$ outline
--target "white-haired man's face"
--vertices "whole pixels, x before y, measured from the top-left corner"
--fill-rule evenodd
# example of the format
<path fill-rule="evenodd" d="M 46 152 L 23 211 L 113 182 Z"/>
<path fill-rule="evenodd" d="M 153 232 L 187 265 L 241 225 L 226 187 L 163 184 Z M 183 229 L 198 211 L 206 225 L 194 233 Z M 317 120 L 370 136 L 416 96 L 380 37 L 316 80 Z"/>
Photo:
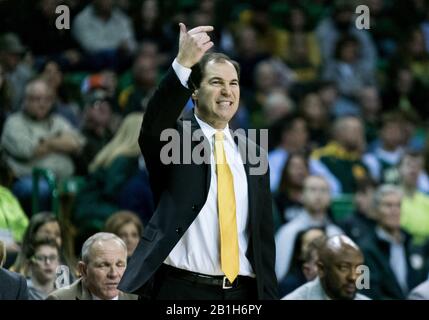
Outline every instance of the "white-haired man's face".
<path fill-rule="evenodd" d="M 401 203 L 402 199 L 402 195 L 396 192 L 392 192 L 387 194 L 383 196 L 378 207 L 378 221 L 381 226 L 386 229 L 390 231 L 396 230 L 400 228 Z"/>
<path fill-rule="evenodd" d="M 115 298 L 119 293 L 117 287 L 122 277 L 126 267 L 127 261 L 127 250 L 116 239 L 109 239 L 111 240 L 99 241 L 94 243 L 90 250 L 89 259 L 88 263 L 82 262 L 79 263 L 81 273 L 84 284 L 91 293 L 101 299 L 108 300 Z"/>

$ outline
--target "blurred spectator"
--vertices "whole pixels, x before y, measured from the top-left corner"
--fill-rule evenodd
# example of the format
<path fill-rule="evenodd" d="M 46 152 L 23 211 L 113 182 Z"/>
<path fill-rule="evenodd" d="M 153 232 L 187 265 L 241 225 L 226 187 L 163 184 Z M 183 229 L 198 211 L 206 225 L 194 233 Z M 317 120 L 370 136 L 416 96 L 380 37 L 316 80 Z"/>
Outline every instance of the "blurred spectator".
<path fill-rule="evenodd" d="M 142 223 L 139 218 L 136 214 L 130 211 L 120 211 L 115 213 L 106 221 L 105 228 L 105 232 L 113 233 L 120 237 L 125 243 L 127 247 L 127 256 L 130 257 L 134 252 L 142 235 L 143 231 L 143 227 Z"/>
<path fill-rule="evenodd" d="M 13 174 L 3 157 L 3 153 L 0 153 L 0 241 L 3 241 L 6 250 L 8 259 L 5 263 L 5 267 L 9 267 L 16 257 L 21 248 L 20 245 L 23 239 L 24 233 L 29 223 L 28 219 L 16 198 L 9 189 L 12 183 Z"/>
<path fill-rule="evenodd" d="M 380 124 L 380 115 L 382 107 L 381 101 L 380 94 L 376 87 L 370 86 L 371 87 L 366 87 L 361 90 L 358 97 L 360 108 L 360 113 L 364 122 L 366 139 L 368 146 L 371 152 L 372 145 L 378 137 L 378 131 Z"/>
<path fill-rule="evenodd" d="M 93 90 L 100 89 L 105 90 L 107 96 L 111 99 L 116 99 L 117 90 L 118 82 L 117 74 L 113 71 L 108 69 L 105 69 L 95 74 L 91 74 L 84 78 L 81 85 L 81 90 L 83 94 L 87 94 Z"/>
<path fill-rule="evenodd" d="M 371 26 L 368 30 L 375 45 L 376 45 L 379 56 L 379 62 L 381 57 L 385 59 L 391 57 L 397 47 L 397 39 L 399 34 L 401 34 L 401 28 L 392 17 L 393 14 L 392 9 L 392 4 L 395 3 L 381 0 L 371 0 L 366 2 L 367 7 L 368 5 L 370 16 L 370 24 Z"/>
<path fill-rule="evenodd" d="M 240 83 L 242 91 L 251 90 L 255 87 L 254 77 L 256 66 L 258 63 L 269 57 L 269 55 L 261 51 L 261 49 L 257 43 L 257 35 L 255 29 L 249 26 L 241 26 L 235 32 L 235 43 L 236 45 L 234 58 L 240 65 Z"/>
<path fill-rule="evenodd" d="M 59 16 L 56 12 L 56 7 L 64 3 L 64 1 L 56 0 L 39 0 L 35 2 L 34 7 L 26 22 L 30 28 L 23 28 L 23 40 L 31 49 L 33 54 L 42 62 L 45 60 L 55 59 L 63 68 L 71 69 L 76 67 L 81 63 L 82 55 L 77 49 L 78 45 L 74 40 L 69 30 L 65 29 L 60 29 L 56 27 L 56 20 Z M 71 10 L 72 18 L 74 12 Z"/>
<path fill-rule="evenodd" d="M 304 211 L 294 219 L 280 228 L 275 237 L 276 247 L 276 275 L 280 283 L 289 271 L 291 261 L 293 253 L 293 245 L 297 236 L 300 231 L 313 227 L 323 227 L 326 231 L 326 236 L 331 236 L 343 233 L 342 230 L 331 222 L 328 217 L 327 211 L 331 203 L 329 186 L 327 182 L 324 178 L 316 176 L 310 176 L 306 178 L 304 183 L 303 198 Z"/>
<path fill-rule="evenodd" d="M 427 266 L 425 266 L 425 259 L 422 252 L 412 245 L 410 236 L 400 228 L 402 192 L 397 187 L 390 185 L 382 185 L 377 190 L 374 196 L 374 206 L 376 210 L 377 227 L 374 233 L 370 233 L 362 240 L 361 245 L 362 250 L 365 256 L 365 263 L 368 267 L 370 272 L 370 285 L 367 291 L 368 296 L 374 299 L 405 299 L 411 289 L 426 279 L 427 275 Z"/>
<path fill-rule="evenodd" d="M 143 113 L 132 113 L 125 118 L 112 140 L 99 152 L 89 167 L 90 175 L 85 185 L 79 193 L 76 200 L 76 208 L 74 217 L 74 221 L 79 227 L 79 231 L 78 240 L 83 240 L 86 236 L 102 229 L 107 219 L 114 213 L 122 209 L 132 209 L 120 205 L 121 190 L 132 178 L 138 174 L 139 168 L 139 157 L 141 153 L 138 143 L 138 138 L 143 117 Z M 149 195 L 142 195 L 140 190 L 138 193 L 141 202 L 146 202 Z M 131 199 L 136 195 L 128 194 L 126 198 Z"/>
<path fill-rule="evenodd" d="M 0 284 L 1 282 L 0 291 L 0 300 L 28 300 L 28 291 L 26 283 L 25 278 L 20 275 L 0 267 Z"/>
<path fill-rule="evenodd" d="M 112 117 L 112 110 L 111 101 L 104 90 L 96 89 L 88 93 L 85 98 L 85 105 L 83 113 L 83 117 L 81 133 L 85 137 L 86 143 L 80 155 L 76 160 L 77 174 L 85 176 L 88 174 L 88 166 L 94 159 L 97 154 L 113 137 L 113 131 L 110 125 Z"/>
<path fill-rule="evenodd" d="M 0 66 L 0 137 L 1 135 L 3 130 L 4 122 L 5 122 L 7 117 L 10 113 L 12 111 L 12 107 L 11 94 L 10 87 L 6 78 L 4 68 L 1 63 Z"/>
<path fill-rule="evenodd" d="M 377 54 L 375 46 L 367 30 L 358 30 L 355 26 L 354 12 L 355 8 L 349 0 L 336 0 L 334 6 L 332 16 L 328 16 L 320 22 L 317 27 L 316 32 L 321 50 L 323 61 L 323 63 L 329 63 L 334 59 L 337 43 L 340 38 L 345 35 L 350 35 L 356 38 L 357 46 L 361 49 L 359 50 L 358 63 L 366 70 L 374 70 L 377 58 Z"/>
<path fill-rule="evenodd" d="M 50 300 L 136 300 L 138 296 L 121 292 L 116 288 L 122 277 L 127 265 L 127 248 L 124 242 L 120 238 L 113 234 L 109 233 L 97 233 L 86 240 L 82 247 L 81 260 L 79 263 L 79 271 L 82 276 L 71 285 L 57 290 L 50 294 L 47 299 Z"/>
<path fill-rule="evenodd" d="M 393 63 L 409 66 L 412 73 L 413 77 L 423 85 L 425 89 L 429 88 L 429 54 L 426 50 L 426 46 L 423 32 L 419 28 L 415 28 L 407 34 L 402 44 L 399 48 L 398 56 L 393 59 Z"/>
<path fill-rule="evenodd" d="M 387 113 L 382 116 L 382 124 L 380 130 L 380 145 L 372 152 L 364 155 L 363 160 L 365 164 L 368 168 L 372 179 L 378 183 L 391 183 L 396 184 L 399 180 L 399 173 L 397 169 L 397 166 L 404 152 L 403 129 L 404 125 L 402 116 L 398 113 Z"/>
<path fill-rule="evenodd" d="M 328 140 L 329 128 L 330 124 L 329 111 L 324 106 L 318 94 L 310 92 L 303 97 L 300 103 L 299 110 L 300 113 L 306 121 L 309 132 L 309 136 L 308 149 L 313 150 L 326 144 Z"/>
<path fill-rule="evenodd" d="M 117 196 L 118 206 L 131 211 L 137 214 L 145 226 L 151 218 L 155 208 L 152 195 L 152 190 L 149 183 L 149 176 L 143 156 L 141 154 L 138 159 L 138 171 L 125 182 Z"/>
<path fill-rule="evenodd" d="M 323 73 L 323 79 L 334 81 L 336 83 L 339 93 L 344 97 L 352 100 L 352 101 L 357 99 L 361 89 L 362 89 L 366 86 L 371 86 L 376 84 L 374 69 L 367 66 L 365 61 L 359 60 L 359 53 L 362 49 L 356 37 L 349 35 L 343 36 L 337 41 L 333 58 L 326 63 Z"/>
<path fill-rule="evenodd" d="M 324 176 L 329 182 L 333 196 L 343 193 L 351 193 L 355 192 L 358 180 L 368 178 L 368 173 L 366 168 L 362 161 L 362 154 L 365 149 L 365 140 L 362 123 L 360 119 L 352 116 L 337 118 L 333 126 L 333 140 L 323 147 L 315 150 L 311 155 L 310 168 L 310 173 Z"/>
<path fill-rule="evenodd" d="M 78 128 L 80 124 L 80 118 L 81 118 L 79 105 L 70 99 L 70 94 L 64 84 L 64 74 L 60 64 L 59 64 L 53 60 L 47 60 L 43 66 L 41 71 L 40 78 L 44 80 L 52 90 L 54 94 L 54 103 L 53 110 L 56 114 L 60 115 L 73 125 L 76 128 Z"/>
<path fill-rule="evenodd" d="M 375 184 L 369 179 L 358 181 L 356 192 L 354 196 L 354 201 L 356 209 L 353 213 L 340 222 L 340 226 L 349 237 L 359 245 L 362 240 L 362 238 L 375 231 L 376 224 L 375 220 L 373 204 L 373 196 L 375 189 Z"/>
<path fill-rule="evenodd" d="M 151 57 L 146 55 L 143 50 L 143 52 L 137 56 L 134 62 L 132 71 L 133 83 L 120 92 L 119 97 L 119 110 L 121 114 L 126 115 L 132 112 L 144 112 L 148 98 L 156 87 L 158 75 L 158 70 L 157 61 Z"/>
<path fill-rule="evenodd" d="M 6 159 L 18 179 L 13 186 L 13 192 L 21 202 L 26 213 L 31 215 L 32 172 L 33 168 L 42 168 L 52 170 L 56 177 L 61 179 L 71 176 L 74 172 L 74 168 L 71 155 L 79 153 L 84 143 L 83 137 L 66 121 L 60 116 L 52 114 L 53 100 L 53 92 L 46 82 L 40 79 L 36 79 L 29 83 L 26 88 L 23 110 L 13 114 L 7 119 L 1 139 L 1 144 L 7 155 Z M 46 209 L 49 196 L 49 188 L 46 181 L 41 178 L 39 185 L 42 207 Z"/>
<path fill-rule="evenodd" d="M 275 55 L 280 57 L 295 73 L 297 82 L 303 84 L 316 80 L 319 75 L 319 69 L 321 62 L 321 56 L 318 42 L 314 32 L 309 31 L 308 22 L 308 17 L 302 7 L 297 6 L 291 8 L 288 15 L 285 17 L 286 29 L 288 30 L 279 30 L 277 38 L 277 46 L 275 51 Z"/>
<path fill-rule="evenodd" d="M 107 67 L 116 68 L 123 68 L 128 61 L 130 56 L 136 49 L 136 44 L 132 27 L 131 21 L 120 9 L 114 8 L 113 0 L 94 0 L 89 4 L 77 15 L 72 24 L 72 34 L 82 48 L 89 56 L 88 66 L 96 70 Z"/>
<path fill-rule="evenodd" d="M 279 293 L 281 297 L 293 291 L 297 288 L 309 281 L 314 280 L 317 276 L 317 262 L 319 258 L 318 251 L 322 242 L 325 240 L 325 231 L 321 228 L 310 228 L 299 233 L 296 238 L 290 270 L 284 279 L 284 280 L 279 283 Z"/>
<path fill-rule="evenodd" d="M 22 248 L 11 270 L 19 273 L 25 276 L 29 276 L 29 266 L 30 262 L 27 257 L 28 257 L 31 250 L 31 244 L 44 238 L 54 239 L 57 245 L 60 249 L 60 263 L 69 267 L 71 273 L 70 275 L 72 279 L 75 271 L 74 258 L 70 251 L 69 253 L 64 243 L 69 239 L 64 239 L 63 233 L 60 226 L 60 223 L 56 217 L 50 212 L 42 212 L 37 214 L 36 214 L 30 219 L 30 223 L 25 233 Z"/>
<path fill-rule="evenodd" d="M 293 102 L 288 95 L 287 90 L 290 80 L 290 72 L 282 62 L 274 59 L 268 59 L 260 62 L 256 65 L 254 77 L 255 88 L 251 91 L 243 91 L 244 99 L 252 116 L 252 128 L 264 128 L 268 127 L 285 115 L 292 112 L 294 108 Z"/>
<path fill-rule="evenodd" d="M 388 74 L 389 80 L 383 94 L 383 110 L 394 110 L 398 109 L 403 112 L 418 114 L 421 118 L 425 119 L 427 118 L 428 98 L 427 91 L 423 86 L 413 75 L 411 68 L 406 65 L 393 66 L 393 64 Z"/>
<path fill-rule="evenodd" d="M 401 214 L 401 226 L 412 235 L 415 242 L 421 244 L 428 240 L 429 240 L 429 196 L 418 190 L 418 183 L 423 167 L 423 157 L 421 153 L 410 151 L 404 154 L 399 164 L 399 169 L 401 184 L 404 194 L 402 201 Z"/>
<path fill-rule="evenodd" d="M 283 169 L 287 160 L 289 153 L 305 151 L 308 139 L 308 131 L 306 122 L 302 117 L 295 115 L 289 115 L 277 121 L 277 124 L 280 129 L 279 135 L 280 141 L 274 150 L 269 153 L 268 157 L 270 169 L 270 187 L 272 192 L 274 192 L 278 189 L 282 175 Z M 275 140 L 276 136 L 275 138 L 269 140 Z"/>
<path fill-rule="evenodd" d="M 291 153 L 288 157 L 281 174 L 280 184 L 277 193 L 273 196 L 280 215 L 279 219 L 281 224 L 288 222 L 293 219 L 301 213 L 303 209 L 302 196 L 305 178 L 307 177 L 309 173 L 308 160 L 304 153 Z"/>
<path fill-rule="evenodd" d="M 241 26 L 249 26 L 255 30 L 256 34 L 256 41 L 255 45 L 259 48 L 260 52 L 265 54 L 272 55 L 274 54 L 277 41 L 277 33 L 270 20 L 269 3 L 262 1 L 255 1 L 251 4 L 251 8 L 243 11 L 240 15 L 240 22 L 239 22 Z"/>
<path fill-rule="evenodd" d="M 160 3 L 155 0 L 143 0 L 134 17 L 134 29 L 136 38 L 139 43 L 148 41 L 156 43 L 157 46 L 160 52 L 158 55 L 161 61 L 159 62 L 162 64 L 167 61 L 170 61 L 168 55 L 170 51 L 172 51 L 174 44 L 169 41 L 164 29 L 160 8 Z"/>
<path fill-rule="evenodd" d="M 28 53 L 24 60 L 24 55 L 27 51 L 27 48 L 23 46 L 18 36 L 13 33 L 6 33 L 1 35 L 0 36 L 0 65 L 2 65 L 4 78 L 7 80 L 9 87 L 12 110 L 19 110 L 21 105 L 27 83 L 34 75 L 31 58 Z"/>
<path fill-rule="evenodd" d="M 55 281 L 56 279 L 56 270 L 60 263 L 60 256 L 58 244 L 53 238 L 42 238 L 32 243 L 26 257 L 29 262 L 29 278 L 27 278 L 27 284 L 29 292 L 29 300 L 45 300 L 49 294 L 56 289 Z"/>
<path fill-rule="evenodd" d="M 360 274 L 357 268 L 363 264 L 364 258 L 360 249 L 351 239 L 344 235 L 329 237 L 322 245 L 319 251 L 318 272 L 318 276 L 315 280 L 300 287 L 290 294 L 283 298 L 283 300 L 368 300 L 369 298 L 357 292 L 356 282 Z"/>

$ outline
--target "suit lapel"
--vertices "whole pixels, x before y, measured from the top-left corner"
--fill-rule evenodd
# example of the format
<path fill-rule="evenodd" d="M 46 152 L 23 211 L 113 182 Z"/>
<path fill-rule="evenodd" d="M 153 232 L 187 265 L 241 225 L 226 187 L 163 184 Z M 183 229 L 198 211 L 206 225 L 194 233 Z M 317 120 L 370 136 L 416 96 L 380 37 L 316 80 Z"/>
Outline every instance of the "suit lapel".
<path fill-rule="evenodd" d="M 184 113 L 181 119 L 183 121 L 190 121 L 191 123 L 191 137 L 193 137 L 195 131 L 197 130 L 201 130 L 201 128 L 198 123 L 195 117 L 194 113 L 194 109 L 193 109 L 189 111 L 185 113 Z M 211 172 L 209 162 L 210 164 L 210 154 L 205 154 L 206 158 L 203 165 L 204 167 L 204 175 L 206 176 L 205 195 L 208 195 L 211 179 Z M 191 146 L 191 153 L 197 145 L 201 143 L 208 144 L 208 148 L 210 145 L 210 143 L 205 136 L 199 141 L 193 141 L 192 139 Z M 206 149 L 209 150 L 211 149 Z"/>

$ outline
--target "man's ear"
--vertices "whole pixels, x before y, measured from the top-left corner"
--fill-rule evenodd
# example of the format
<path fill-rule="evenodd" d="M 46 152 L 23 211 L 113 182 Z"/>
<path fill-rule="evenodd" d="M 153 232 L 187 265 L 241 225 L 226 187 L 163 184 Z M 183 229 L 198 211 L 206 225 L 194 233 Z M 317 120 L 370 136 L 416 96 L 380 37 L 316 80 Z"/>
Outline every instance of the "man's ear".
<path fill-rule="evenodd" d="M 197 99 L 198 91 L 198 89 L 194 90 L 194 92 L 192 94 L 192 99 L 195 100 Z"/>
<path fill-rule="evenodd" d="M 78 264 L 78 270 L 80 274 L 83 278 L 86 278 L 87 274 L 87 266 L 83 261 L 79 261 Z"/>

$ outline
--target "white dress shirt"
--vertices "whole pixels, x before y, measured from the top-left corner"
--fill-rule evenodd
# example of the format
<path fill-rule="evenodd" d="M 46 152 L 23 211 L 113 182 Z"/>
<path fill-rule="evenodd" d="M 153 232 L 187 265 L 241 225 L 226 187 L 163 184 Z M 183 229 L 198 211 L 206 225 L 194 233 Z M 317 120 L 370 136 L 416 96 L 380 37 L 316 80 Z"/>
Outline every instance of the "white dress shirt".
<path fill-rule="evenodd" d="M 211 153 L 211 178 L 208 196 L 206 202 L 196 218 L 170 253 L 164 263 L 182 269 L 209 275 L 225 275 L 221 269 L 220 258 L 220 245 L 218 211 L 217 202 L 217 182 L 216 167 L 214 157 L 214 135 L 217 130 L 202 120 L 195 116 L 197 121 L 206 137 L 210 143 Z M 239 260 L 240 264 L 239 275 L 250 276 L 255 277 L 250 263 L 245 254 L 248 247 L 248 190 L 247 179 L 245 171 L 238 148 L 232 137 L 228 125 L 223 131 L 225 136 L 224 147 L 227 161 L 230 167 L 233 176 L 236 205 L 239 251 Z M 173 67 L 182 84 L 187 86 L 187 80 L 190 74 L 190 69 L 183 67 L 174 60 Z"/>
<path fill-rule="evenodd" d="M 91 293 L 92 299 L 95 300 L 105 300 L 103 299 L 102 299 L 95 295 Z M 118 295 L 113 298 L 108 300 L 119 300 L 119 296 Z"/>

